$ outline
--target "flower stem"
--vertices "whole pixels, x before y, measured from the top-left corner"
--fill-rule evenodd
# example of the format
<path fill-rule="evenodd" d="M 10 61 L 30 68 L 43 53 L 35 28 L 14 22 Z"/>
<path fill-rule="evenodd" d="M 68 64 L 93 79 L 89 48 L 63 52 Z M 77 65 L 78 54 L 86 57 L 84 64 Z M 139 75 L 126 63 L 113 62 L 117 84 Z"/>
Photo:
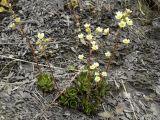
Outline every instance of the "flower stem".
<path fill-rule="evenodd" d="M 31 43 L 30 39 L 28 38 L 21 25 L 17 26 L 19 27 L 16 27 L 18 31 L 19 31 L 22 36 L 22 38 L 26 38 L 26 40 L 32 52 L 32 55 L 35 62 L 40 73 L 41 73 L 41 71 L 38 61 L 38 59 L 35 54 L 35 50 L 32 44 Z M 16 14 L 13 10 L 11 4 L 10 6 L 8 2 L 9 10 L 7 10 L 11 13 L 14 19 L 16 18 Z"/>
<path fill-rule="evenodd" d="M 89 69 L 88 73 L 89 79 L 91 77 L 90 73 L 91 75 L 90 71 L 91 72 L 90 68 L 91 62 L 92 50 L 90 44 L 89 45 L 89 55 L 87 63 L 88 61 L 87 65 L 88 63 L 88 71 Z"/>
<path fill-rule="evenodd" d="M 116 50 L 118 48 L 119 38 L 118 40 L 119 37 L 120 29 L 118 29 L 115 34 L 115 42 L 112 48 L 112 53 L 111 51 L 112 54 L 110 58 L 109 59 L 108 63 L 106 65 L 106 72 L 108 72 L 110 65 Z"/>
<path fill-rule="evenodd" d="M 35 62 L 40 73 L 42 72 L 39 65 L 38 59 L 35 54 L 35 50 L 32 44 L 31 45 L 31 41 L 27 36 L 22 27 L 23 26 L 19 26 L 18 28 L 17 26 L 17 30 L 21 33 L 22 37 L 22 38 L 26 38 L 26 40 L 32 52 L 32 55 Z"/>

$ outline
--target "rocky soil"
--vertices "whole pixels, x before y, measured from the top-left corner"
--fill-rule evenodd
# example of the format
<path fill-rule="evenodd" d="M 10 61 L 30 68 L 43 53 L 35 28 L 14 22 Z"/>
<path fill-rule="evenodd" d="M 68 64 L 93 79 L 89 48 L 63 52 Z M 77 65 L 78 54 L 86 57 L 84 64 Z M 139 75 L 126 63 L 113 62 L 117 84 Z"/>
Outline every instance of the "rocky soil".
<path fill-rule="evenodd" d="M 123 32 L 120 38 L 122 38 L 127 35 L 131 39 L 131 43 L 127 49 L 123 46 L 119 47 L 111 66 L 109 74 L 109 84 L 115 85 L 115 90 L 110 92 L 109 96 L 106 97 L 97 114 L 91 116 L 87 116 L 81 112 L 60 106 L 55 102 L 51 106 L 50 104 L 55 98 L 59 91 L 55 91 L 52 93 L 42 93 L 36 86 L 36 76 L 38 72 L 32 57 L 31 51 L 26 42 L 16 30 L 11 30 L 8 26 L 12 19 L 9 14 L 0 14 L 3 18 L 0 22 L 0 101 L 0 120 L 91 120 L 106 119 L 108 116 L 110 120 L 135 120 L 132 107 L 128 98 L 129 97 L 132 103 L 136 115 L 139 120 L 160 120 L 160 41 L 160 14 L 154 11 L 151 12 L 157 15 L 146 24 L 142 24 L 143 17 L 140 17 L 140 13 L 136 7 L 136 0 L 134 0 L 129 2 L 127 6 L 133 10 L 133 15 L 134 25 L 127 33 Z M 37 32 L 44 32 L 47 37 L 52 38 L 47 49 L 47 54 L 59 86 L 61 90 L 70 85 L 70 83 L 83 65 L 77 58 L 78 55 L 82 53 L 87 54 L 87 47 L 82 45 L 77 38 L 78 33 L 76 30 L 75 20 L 66 5 L 66 0 L 19 0 L 15 5 L 14 10 L 19 14 L 22 19 L 25 31 L 31 40 L 33 45 L 35 46 Z M 86 12 L 79 13 L 80 19 L 80 24 L 83 28 L 83 23 L 90 22 L 94 26 L 110 27 L 114 31 L 116 27 L 114 17 L 114 13 L 118 10 L 124 9 L 124 4 L 123 0 L 118 1 L 114 0 L 109 1 L 103 0 L 98 4 L 97 8 L 102 8 L 103 11 L 98 14 L 91 14 L 85 9 L 86 5 L 85 1 L 81 1 L 81 6 Z M 103 50 L 108 50 L 113 43 L 110 37 L 107 40 L 103 37 L 99 44 L 102 48 L 96 56 L 99 60 L 100 65 L 104 67 L 105 61 L 103 57 Z M 43 71 L 51 72 L 47 66 L 43 57 L 38 57 L 40 58 L 39 62 Z M 126 94 L 123 88 L 123 84 L 126 87 L 128 94 Z M 70 67 L 75 67 L 76 70 L 70 71 Z M 97 4 L 93 1 L 93 5 Z"/>

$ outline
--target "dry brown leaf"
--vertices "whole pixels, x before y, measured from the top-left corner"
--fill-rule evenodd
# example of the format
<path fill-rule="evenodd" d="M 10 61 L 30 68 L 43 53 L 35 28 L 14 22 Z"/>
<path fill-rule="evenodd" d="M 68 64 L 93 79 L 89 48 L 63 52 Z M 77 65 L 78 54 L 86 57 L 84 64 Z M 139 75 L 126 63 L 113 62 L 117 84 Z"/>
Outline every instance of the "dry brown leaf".
<path fill-rule="evenodd" d="M 115 110 L 117 114 L 122 114 L 124 110 L 124 105 L 121 103 L 119 103 L 116 107 L 116 109 Z"/>
<path fill-rule="evenodd" d="M 124 97 L 129 98 L 131 98 L 131 94 L 127 92 L 123 92 Z"/>
<path fill-rule="evenodd" d="M 143 96 L 146 101 L 153 101 L 153 98 L 149 97 L 150 96 L 143 95 Z"/>
<path fill-rule="evenodd" d="M 107 111 L 103 112 L 98 113 L 99 116 L 105 118 L 111 118 L 112 115 L 111 112 Z"/>

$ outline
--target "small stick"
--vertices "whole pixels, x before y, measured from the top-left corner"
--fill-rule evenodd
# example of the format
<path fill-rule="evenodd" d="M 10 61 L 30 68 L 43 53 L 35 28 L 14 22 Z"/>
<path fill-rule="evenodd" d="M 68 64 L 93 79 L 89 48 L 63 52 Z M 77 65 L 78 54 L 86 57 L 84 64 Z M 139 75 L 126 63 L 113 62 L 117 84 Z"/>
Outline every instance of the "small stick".
<path fill-rule="evenodd" d="M 37 63 L 24 60 L 11 57 L 6 56 L 4 55 L 0 55 L 1 58 L 5 58 L 14 60 L 15 61 L 26 62 L 24 63 L 35 64 L 36 66 Z M 41 64 L 37 64 L 40 66 L 49 67 L 48 65 Z M 51 68 L 56 69 L 58 67 L 50 66 Z"/>
<path fill-rule="evenodd" d="M 17 60 L 13 60 L 13 61 L 8 62 L 8 64 L 4 66 L 0 72 L 1 75 L 3 71 L 8 65 L 9 65 L 13 62 Z"/>
<path fill-rule="evenodd" d="M 135 110 L 132 103 L 130 98 L 127 96 L 128 99 L 132 110 L 134 115 L 135 119 L 138 120 L 137 116 L 135 112 Z M 128 94 L 128 93 L 123 80 L 121 80 L 121 82 L 125 92 Z"/>
<path fill-rule="evenodd" d="M 38 64 L 38 59 L 35 54 L 35 50 L 32 44 L 31 45 L 31 40 L 29 39 L 24 31 L 20 25 L 18 30 L 18 27 L 17 30 L 21 33 L 22 37 L 22 38 L 26 38 L 26 40 L 29 45 L 29 46 L 31 49 L 33 57 L 34 60 L 40 73 L 42 72 L 39 65 L 38 66 L 39 62 Z"/>

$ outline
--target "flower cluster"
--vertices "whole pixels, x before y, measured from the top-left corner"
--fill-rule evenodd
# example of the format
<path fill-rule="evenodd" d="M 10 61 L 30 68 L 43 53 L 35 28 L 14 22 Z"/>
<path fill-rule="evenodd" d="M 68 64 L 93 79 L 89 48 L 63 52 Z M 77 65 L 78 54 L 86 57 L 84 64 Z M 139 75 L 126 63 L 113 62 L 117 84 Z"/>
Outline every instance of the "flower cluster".
<path fill-rule="evenodd" d="M 14 22 L 10 23 L 9 27 L 13 29 L 18 25 L 21 24 L 21 18 L 20 17 L 16 17 L 14 20 Z"/>
<path fill-rule="evenodd" d="M 94 51 L 98 50 L 98 46 L 96 42 L 97 41 L 92 41 L 91 43 L 92 47 L 91 47 L 93 51 Z"/>
<path fill-rule="evenodd" d="M 99 73 L 101 72 L 95 72 L 95 80 L 94 78 L 95 82 L 99 82 L 100 81 L 102 77 L 107 77 L 107 72 L 103 71 L 104 72 Z"/>
<path fill-rule="evenodd" d="M 91 53 L 94 51 L 96 51 L 100 48 L 99 47 L 97 43 L 96 36 L 100 34 L 103 35 L 107 35 L 105 36 L 109 35 L 110 30 L 109 29 L 109 28 L 104 29 L 100 27 L 97 27 L 95 30 L 95 32 L 92 32 L 91 27 L 92 26 L 88 23 L 87 23 L 83 26 L 85 27 L 85 31 L 87 34 L 85 35 L 82 33 L 79 34 L 78 37 L 82 43 L 86 45 L 87 43 L 90 47 Z M 129 17 L 132 12 L 131 10 L 127 9 L 123 12 L 120 12 L 120 11 L 116 13 L 116 16 L 115 16 L 118 21 L 119 19 L 119 27 L 122 28 L 126 27 L 127 25 L 129 26 L 133 25 L 133 22 Z M 100 69 L 98 69 L 99 65 L 99 63 L 97 62 L 93 62 L 92 65 L 89 61 L 88 65 L 89 67 L 89 71 L 95 72 L 95 81 L 98 82 L 100 81 L 102 77 L 106 77 L 107 75 L 107 73 L 106 72 L 102 72 L 100 75 Z M 105 54 L 106 58 L 110 59 L 112 55 L 113 54 L 109 51 L 105 51 L 107 52 Z M 122 40 L 122 44 L 123 42 L 126 46 L 127 45 L 130 43 L 130 40 L 126 38 Z M 81 60 L 85 59 L 84 58 L 84 55 L 82 54 L 77 57 Z"/>
<path fill-rule="evenodd" d="M 85 31 L 89 34 L 91 33 L 91 30 L 90 25 L 91 24 L 87 23 L 83 26 L 85 27 Z"/>
<path fill-rule="evenodd" d="M 93 70 L 97 68 L 98 66 L 99 68 L 99 64 L 100 63 L 97 62 L 93 63 L 90 67 L 91 70 Z"/>
<path fill-rule="evenodd" d="M 45 48 L 46 50 L 47 44 L 49 41 L 49 39 L 47 37 L 46 39 L 44 33 L 38 33 L 37 35 L 38 41 L 37 39 L 36 45 L 38 45 L 41 52 L 44 52 Z"/>
<path fill-rule="evenodd" d="M 95 79 L 94 78 L 95 82 L 99 82 L 101 80 L 102 77 L 106 77 L 107 76 L 107 72 L 104 71 L 100 73 L 100 70 L 98 70 L 97 68 L 99 67 L 99 63 L 96 62 L 92 64 L 90 67 L 91 70 L 95 70 Z M 96 70 L 97 69 L 97 70 Z"/>
<path fill-rule="evenodd" d="M 93 52 L 94 51 L 98 50 L 98 48 L 99 48 L 97 43 L 94 39 L 94 35 L 93 37 L 94 32 L 93 34 L 91 30 L 91 25 L 88 23 L 87 23 L 84 25 L 85 29 L 85 30 L 87 34 L 85 35 L 82 33 L 79 34 L 78 37 L 82 43 L 86 45 L 88 42 L 91 46 Z M 95 31 L 95 34 L 99 33 L 103 33 L 102 34 L 107 36 L 108 34 L 109 36 L 109 28 L 104 29 L 100 27 L 97 27 Z"/>
<path fill-rule="evenodd" d="M 126 27 L 128 24 L 128 26 L 132 26 L 133 24 L 133 22 L 129 17 L 132 12 L 130 9 L 127 9 L 123 12 L 120 11 L 116 12 L 116 14 L 115 18 L 120 21 L 119 23 L 119 27 L 122 28 Z"/>
<path fill-rule="evenodd" d="M 110 30 L 109 29 L 109 28 L 104 29 L 100 27 L 98 27 L 95 29 L 95 33 L 91 31 L 91 25 L 88 23 L 87 23 L 83 26 L 85 27 L 85 31 L 87 34 L 85 35 L 82 33 L 79 34 L 78 37 L 82 43 L 86 45 L 86 43 L 88 43 L 90 47 L 91 51 L 96 51 L 100 48 L 99 47 L 97 43 L 97 41 L 94 36 L 95 34 L 95 36 L 101 34 L 101 35 L 105 35 L 105 36 L 109 35 Z M 95 72 L 95 82 L 99 82 L 100 81 L 102 77 L 106 77 L 107 75 L 107 73 L 105 72 L 101 72 L 101 74 L 99 68 L 98 70 L 99 64 L 98 62 L 93 62 L 93 64 L 89 64 L 89 70 L 92 70 L 90 71 Z M 105 54 L 106 58 L 110 58 L 111 56 L 111 54 L 108 50 Z M 84 58 L 84 55 L 82 54 L 77 57 L 81 60 L 85 59 Z"/>

